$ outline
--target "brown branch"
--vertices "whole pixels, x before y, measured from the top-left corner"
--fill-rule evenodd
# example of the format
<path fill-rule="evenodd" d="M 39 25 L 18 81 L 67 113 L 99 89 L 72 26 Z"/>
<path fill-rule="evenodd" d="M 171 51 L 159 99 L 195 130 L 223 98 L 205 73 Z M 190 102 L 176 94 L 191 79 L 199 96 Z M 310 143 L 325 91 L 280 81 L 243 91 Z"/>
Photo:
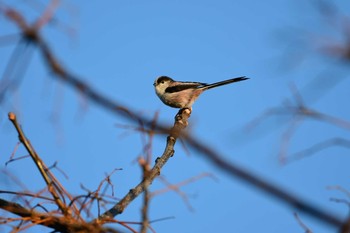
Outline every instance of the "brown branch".
<path fill-rule="evenodd" d="M 30 221 L 35 225 L 39 224 L 40 225 L 46 226 L 55 230 L 55 232 L 80 232 L 93 233 L 100 232 L 100 233 L 111 232 L 107 228 L 103 228 L 97 224 L 92 224 L 81 221 L 79 221 L 72 219 L 67 216 L 60 217 L 50 214 L 42 214 L 33 210 L 29 210 L 16 203 L 10 202 L 0 198 L 0 208 L 19 216 L 21 216 L 23 220 Z"/>
<path fill-rule="evenodd" d="M 350 130 L 350 122 L 333 116 L 310 109 L 306 109 L 308 110 L 307 114 L 313 118 L 318 120 L 323 121 L 347 130 Z"/>
<path fill-rule="evenodd" d="M 46 9 L 37 20 L 34 24 L 33 26 L 37 31 L 45 25 L 52 20 L 54 14 L 59 4 L 60 0 L 52 0 L 50 4 L 49 3 Z"/>
<path fill-rule="evenodd" d="M 138 162 L 141 168 L 142 172 L 142 180 L 147 179 L 148 176 L 151 169 L 152 151 L 152 146 L 154 135 L 155 128 L 157 124 L 158 116 L 158 112 L 156 112 L 153 119 L 153 123 L 151 126 L 150 131 L 146 135 L 148 136 L 148 140 L 144 139 L 143 141 L 144 143 L 143 150 L 145 154 L 145 158 L 143 157 L 139 157 Z M 147 187 L 144 191 L 143 196 L 143 202 L 141 212 L 141 221 L 142 219 L 140 231 L 142 233 L 147 233 L 148 228 L 149 229 L 153 230 L 150 225 L 149 216 L 150 201 L 151 197 L 150 192 L 148 188 Z M 145 129 L 144 124 L 143 126 L 141 122 L 140 127 L 140 128 L 144 130 Z M 140 135 L 144 135 L 146 134 L 142 134 Z"/>
<path fill-rule="evenodd" d="M 149 213 L 150 194 L 148 188 L 146 188 L 143 194 L 143 205 L 141 211 L 141 219 L 142 219 L 140 232 L 143 233 L 147 233 L 147 230 L 149 226 L 149 218 L 148 211 Z M 138 160 L 140 166 L 142 170 L 143 179 L 147 179 L 150 169 L 150 165 L 144 158 L 140 157 Z"/>
<path fill-rule="evenodd" d="M 157 158 L 153 167 L 149 172 L 147 177 L 146 177 L 136 186 L 132 189 L 114 206 L 99 217 L 99 220 L 106 220 L 114 217 L 122 213 L 127 206 L 139 195 L 145 191 L 157 176 L 158 177 L 162 168 L 174 153 L 174 146 L 176 141 L 180 134 L 182 129 L 186 127 L 188 123 L 188 119 L 191 113 L 189 109 L 181 109 L 178 113 L 175 118 L 175 123 L 172 129 L 170 134 L 167 139 L 167 143 L 163 155 Z"/>
<path fill-rule="evenodd" d="M 16 203 L 5 201 L 7 200 L 0 199 L 0 208 L 12 213 L 18 215 L 22 217 L 30 217 L 33 213 L 34 212 L 27 209 Z M 34 214 L 35 216 L 35 213 Z"/>
<path fill-rule="evenodd" d="M 42 199 L 51 201 L 55 201 L 53 199 L 45 196 L 43 196 L 36 194 L 29 193 L 23 192 L 16 192 L 12 191 L 0 190 L 0 194 L 2 193 L 15 195 L 20 196 L 26 196 Z"/>
<path fill-rule="evenodd" d="M 65 205 L 60 198 L 58 193 L 59 191 L 59 187 L 53 181 L 48 173 L 48 171 L 47 167 L 36 152 L 29 141 L 24 134 L 18 122 L 15 114 L 11 112 L 9 114 L 9 120 L 12 122 L 18 133 L 19 141 L 23 144 L 33 160 L 39 171 L 41 175 L 46 183 L 48 187 L 48 191 L 50 192 L 54 199 L 57 205 L 65 215 L 69 214 L 69 212 Z"/>
<path fill-rule="evenodd" d="M 64 197 L 68 197 L 71 201 L 73 198 L 65 189 L 51 172 L 42 159 L 38 155 L 28 139 L 26 137 L 19 123 L 18 123 L 16 115 L 13 113 L 9 113 L 9 120 L 12 122 L 18 133 L 19 140 L 25 147 L 33 161 L 37 167 L 47 186 L 48 190 L 52 196 L 57 206 L 62 212 L 65 215 L 71 215 L 72 209 L 76 215 L 76 217 L 81 218 L 78 210 L 75 204 L 71 206 L 67 206 L 64 202 Z"/>
<path fill-rule="evenodd" d="M 340 233 L 349 233 L 350 231 L 350 218 L 348 218 L 345 222 L 345 223 L 342 227 L 340 231 Z"/>

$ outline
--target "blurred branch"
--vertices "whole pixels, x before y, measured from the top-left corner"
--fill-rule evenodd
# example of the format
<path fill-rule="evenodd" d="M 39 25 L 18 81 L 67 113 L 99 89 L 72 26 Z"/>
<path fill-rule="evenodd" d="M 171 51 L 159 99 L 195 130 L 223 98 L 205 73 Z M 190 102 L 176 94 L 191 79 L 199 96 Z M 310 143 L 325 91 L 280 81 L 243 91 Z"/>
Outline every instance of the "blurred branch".
<path fill-rule="evenodd" d="M 172 184 L 164 178 L 162 177 L 160 177 L 161 181 L 167 186 L 165 188 L 152 192 L 151 195 L 152 197 L 157 195 L 162 194 L 166 192 L 173 191 L 179 195 L 182 199 L 190 211 L 192 211 L 194 210 L 189 201 L 188 195 L 187 195 L 179 189 L 181 187 L 197 181 L 200 179 L 206 178 L 206 177 L 214 179 L 212 180 L 217 180 L 215 176 L 213 174 L 209 173 L 202 173 L 198 175 L 190 178 L 178 183 L 174 184 Z"/>
<path fill-rule="evenodd" d="M 294 216 L 301 227 L 304 229 L 305 233 L 313 233 L 311 229 L 306 226 L 301 220 L 296 212 L 295 211 Z"/>
<path fill-rule="evenodd" d="M 290 156 L 286 157 L 284 162 L 289 162 L 303 158 L 307 156 L 310 156 L 318 152 L 326 149 L 332 147 L 337 146 L 346 148 L 350 149 L 350 140 L 349 140 L 342 138 L 335 137 L 335 138 L 328 139 L 321 142 L 315 144 L 306 149 L 300 151 L 292 154 Z"/>
<path fill-rule="evenodd" d="M 60 0 L 52 0 L 50 4 L 49 3 L 45 10 L 37 20 L 34 24 L 33 27 L 37 29 L 35 30 L 39 30 L 49 22 L 51 21 L 54 15 L 55 11 L 57 8 L 60 2 Z"/>
<path fill-rule="evenodd" d="M 140 232 L 142 233 L 146 233 L 150 223 L 149 222 L 149 216 L 148 214 L 149 210 L 150 198 L 150 194 L 148 189 L 147 187 L 144 191 L 143 196 L 143 205 L 141 211 L 141 218 L 142 220 Z M 150 169 L 150 165 L 144 158 L 140 157 L 138 160 L 140 166 L 142 170 L 142 180 L 147 179 L 147 178 L 149 175 Z"/>
<path fill-rule="evenodd" d="M 350 208 L 350 192 L 341 186 L 335 185 L 337 186 L 328 186 L 327 189 L 330 190 L 337 190 L 346 195 L 347 197 L 347 199 L 339 198 L 330 198 L 330 202 L 331 201 L 338 203 L 342 203 L 346 205 L 347 205 L 348 208 Z M 349 223 L 350 225 L 350 222 Z"/>
<path fill-rule="evenodd" d="M 13 91 L 17 89 L 22 80 L 27 69 L 29 65 L 30 58 L 34 50 L 28 46 L 27 41 L 21 39 L 17 44 L 12 53 L 9 59 L 2 75 L 2 79 L 0 81 L 0 104 L 5 98 L 7 91 Z"/>
<path fill-rule="evenodd" d="M 299 92 L 295 86 L 291 84 L 290 88 L 293 96 L 292 100 L 287 99 L 279 106 L 270 108 L 266 110 L 261 114 L 250 122 L 246 127 L 248 131 L 260 124 L 269 117 L 276 115 L 285 115 L 290 117 L 287 128 L 283 133 L 281 137 L 281 142 L 279 152 L 279 159 L 283 164 L 292 160 L 298 159 L 317 152 L 328 147 L 335 146 L 350 147 L 350 141 L 342 138 L 334 138 L 315 144 L 307 149 L 297 152 L 288 157 L 288 148 L 296 130 L 306 119 L 311 119 L 331 124 L 331 125 L 350 131 L 350 121 L 345 120 L 328 114 L 323 113 L 306 106 Z"/>
<path fill-rule="evenodd" d="M 271 183 L 266 181 L 259 176 L 247 171 L 224 159 L 224 157 L 219 154 L 209 147 L 201 143 L 195 139 L 190 136 L 186 137 L 188 143 L 198 152 L 203 155 L 203 157 L 207 159 L 214 165 L 218 167 L 223 171 L 233 178 L 238 178 L 245 181 L 255 187 L 282 201 L 296 209 L 307 214 L 334 226 L 339 227 L 343 225 L 341 219 L 330 213 L 330 211 L 323 210 L 317 207 L 310 203 L 305 201 L 293 194 L 276 186 Z"/>
<path fill-rule="evenodd" d="M 327 189 L 330 190 L 337 190 L 343 193 L 350 199 L 350 191 L 349 191 L 341 186 L 337 185 L 333 186 L 328 186 Z"/>
<path fill-rule="evenodd" d="M 3 193 L 7 194 L 11 194 L 19 196 L 27 196 L 31 197 L 38 198 L 51 201 L 54 201 L 54 199 L 46 197 L 47 196 L 41 196 L 37 194 L 22 192 L 16 192 L 4 190 L 0 190 L 0 194 Z"/>
<path fill-rule="evenodd" d="M 350 201 L 346 200 L 347 199 L 334 198 L 330 198 L 330 202 L 331 201 L 338 203 L 342 203 L 348 206 L 349 208 L 350 206 Z"/>

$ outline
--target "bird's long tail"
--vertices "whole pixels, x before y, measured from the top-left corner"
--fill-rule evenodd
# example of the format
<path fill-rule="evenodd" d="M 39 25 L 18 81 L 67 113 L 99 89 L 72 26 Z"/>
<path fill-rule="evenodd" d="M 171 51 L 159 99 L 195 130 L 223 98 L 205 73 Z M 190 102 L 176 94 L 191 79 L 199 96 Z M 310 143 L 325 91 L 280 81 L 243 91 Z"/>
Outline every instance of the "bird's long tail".
<path fill-rule="evenodd" d="M 205 89 L 209 89 L 220 86 L 236 82 L 238 82 L 249 79 L 250 78 L 248 78 L 244 76 L 240 77 L 239 77 L 226 80 L 210 84 L 205 85 L 203 88 Z"/>

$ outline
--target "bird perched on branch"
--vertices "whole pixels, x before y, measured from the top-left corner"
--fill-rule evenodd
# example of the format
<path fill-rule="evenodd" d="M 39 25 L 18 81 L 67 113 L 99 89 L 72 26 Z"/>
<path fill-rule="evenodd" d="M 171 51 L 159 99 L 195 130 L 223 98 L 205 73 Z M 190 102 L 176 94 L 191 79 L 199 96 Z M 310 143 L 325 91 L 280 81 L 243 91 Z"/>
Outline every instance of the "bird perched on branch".
<path fill-rule="evenodd" d="M 205 91 L 209 89 L 228 84 L 245 80 L 250 79 L 244 76 L 230 79 L 210 84 L 197 82 L 190 82 L 176 81 L 167 76 L 160 76 L 154 81 L 154 85 L 156 93 L 163 103 L 171 107 L 178 108 L 187 108 L 191 109 L 192 106 L 196 99 Z"/>

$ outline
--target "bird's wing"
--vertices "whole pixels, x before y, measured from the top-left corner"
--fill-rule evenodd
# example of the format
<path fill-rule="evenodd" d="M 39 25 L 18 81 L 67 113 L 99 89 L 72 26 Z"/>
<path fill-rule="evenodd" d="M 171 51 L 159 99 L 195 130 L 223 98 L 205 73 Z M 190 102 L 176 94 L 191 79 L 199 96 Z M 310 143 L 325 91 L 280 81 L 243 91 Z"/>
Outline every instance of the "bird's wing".
<path fill-rule="evenodd" d="M 170 86 L 167 88 L 165 90 L 166 93 L 172 93 L 182 91 L 188 89 L 198 88 L 209 84 L 204 83 L 194 82 L 183 82 L 180 84 L 178 84 L 174 86 Z"/>

